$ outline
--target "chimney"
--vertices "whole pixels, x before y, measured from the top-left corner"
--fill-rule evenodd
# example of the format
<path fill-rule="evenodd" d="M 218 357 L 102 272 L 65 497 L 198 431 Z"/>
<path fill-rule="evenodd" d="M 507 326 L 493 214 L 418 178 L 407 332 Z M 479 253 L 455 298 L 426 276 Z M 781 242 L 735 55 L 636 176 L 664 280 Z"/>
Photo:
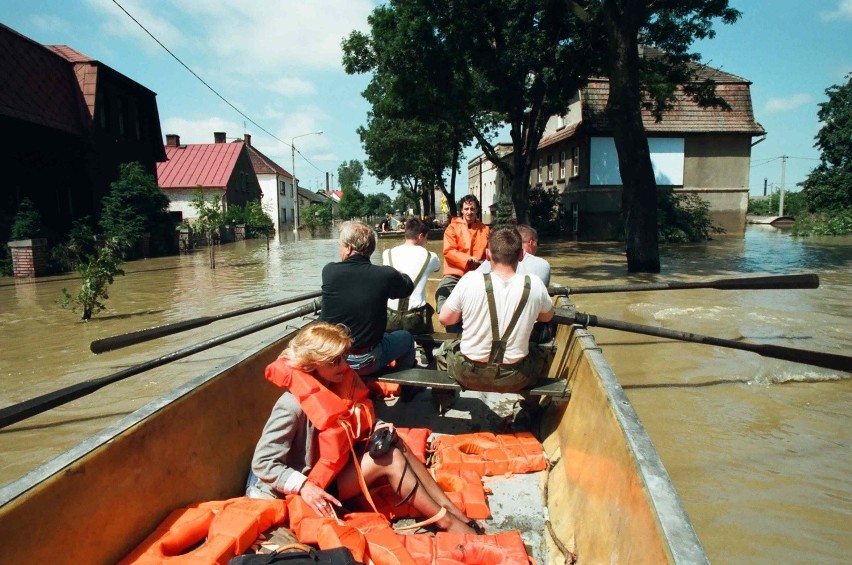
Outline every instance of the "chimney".
<path fill-rule="evenodd" d="M 245 145 L 247 146 L 251 146 L 251 134 L 249 134 L 245 133 L 244 135 Z"/>
<path fill-rule="evenodd" d="M 175 134 L 166 134 L 166 146 L 171 147 L 176 147 L 180 146 L 180 139 L 179 135 Z"/>
<path fill-rule="evenodd" d="M 226 133 L 224 132 L 214 132 L 214 143 L 226 143 Z"/>

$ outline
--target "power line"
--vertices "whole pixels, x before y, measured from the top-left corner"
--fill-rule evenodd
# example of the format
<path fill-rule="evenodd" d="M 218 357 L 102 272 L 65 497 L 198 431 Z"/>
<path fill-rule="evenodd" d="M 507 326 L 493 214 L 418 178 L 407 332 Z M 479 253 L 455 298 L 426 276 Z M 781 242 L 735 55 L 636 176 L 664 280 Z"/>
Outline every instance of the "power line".
<path fill-rule="evenodd" d="M 173 58 L 214 94 L 239 114 L 272 138 L 289 147 L 292 145 L 280 139 L 248 116 L 218 92 L 209 84 L 188 66 L 131 14 L 116 0 L 112 0 L 115 5 L 119 8 L 143 30 L 148 35 Z M 309 160 L 298 150 L 298 149 L 294 150 L 310 165 L 320 172 L 325 172 L 320 169 Z"/>

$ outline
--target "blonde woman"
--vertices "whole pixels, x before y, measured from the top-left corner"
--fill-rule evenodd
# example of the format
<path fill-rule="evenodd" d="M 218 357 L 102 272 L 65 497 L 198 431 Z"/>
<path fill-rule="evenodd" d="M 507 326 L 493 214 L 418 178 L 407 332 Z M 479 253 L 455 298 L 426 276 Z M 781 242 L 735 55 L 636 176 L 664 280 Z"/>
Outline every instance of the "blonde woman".
<path fill-rule="evenodd" d="M 357 455 L 361 473 L 368 486 L 384 478 L 425 517 L 432 517 L 445 508 L 447 512 L 435 523 L 440 529 L 471 534 L 481 529 L 450 501 L 425 468 L 400 439 L 389 451 L 374 458 L 367 449 L 366 440 L 375 429 L 393 430 L 392 423 L 376 422 L 374 409 L 365 384 L 346 362 L 345 355 L 353 343 L 345 326 L 319 322 L 301 330 L 277 360 L 266 368 L 266 379 L 287 389 L 274 406 L 255 450 L 246 495 L 259 498 L 273 498 L 297 493 L 321 516 L 333 516 L 333 506 L 342 507 L 343 503 L 362 494 L 356 467 L 350 455 L 353 450 Z"/>

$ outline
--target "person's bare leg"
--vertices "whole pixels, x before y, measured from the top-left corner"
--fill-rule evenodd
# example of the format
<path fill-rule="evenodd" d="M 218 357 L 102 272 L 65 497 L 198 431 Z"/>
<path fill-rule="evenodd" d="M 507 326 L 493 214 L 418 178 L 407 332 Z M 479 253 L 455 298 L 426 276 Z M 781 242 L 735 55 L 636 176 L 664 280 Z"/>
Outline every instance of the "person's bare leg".
<path fill-rule="evenodd" d="M 386 478 L 391 485 L 398 489 L 403 497 L 414 491 L 408 501 L 417 511 L 427 518 L 436 515 L 444 506 L 448 512 L 435 523 L 442 530 L 466 533 L 475 533 L 474 529 L 467 525 L 467 517 L 461 518 L 455 514 L 460 511 L 441 493 L 444 500 L 448 502 L 446 506 L 437 501 L 432 495 L 433 489 L 424 487 L 427 484 L 441 490 L 430 475 L 424 485 L 417 483 L 423 482 L 413 469 L 406 470 L 406 455 L 401 449 L 391 449 L 388 453 L 376 459 L 365 453 L 361 459 L 361 470 L 366 484 L 371 485 L 380 478 Z M 338 476 L 337 481 L 339 499 L 345 501 L 356 496 L 363 494 L 354 465 L 349 463 Z"/>

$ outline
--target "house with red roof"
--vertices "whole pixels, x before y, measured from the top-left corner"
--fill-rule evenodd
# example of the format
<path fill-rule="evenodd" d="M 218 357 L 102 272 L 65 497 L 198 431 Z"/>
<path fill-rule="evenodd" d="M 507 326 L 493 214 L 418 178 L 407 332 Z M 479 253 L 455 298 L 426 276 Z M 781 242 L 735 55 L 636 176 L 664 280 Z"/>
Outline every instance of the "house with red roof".
<path fill-rule="evenodd" d="M 262 192 L 262 208 L 272 217 L 275 233 L 280 233 L 282 229 L 292 229 L 294 218 L 294 203 L 293 199 L 294 191 L 293 175 L 251 144 L 251 134 L 245 134 L 243 138 Z M 302 200 L 299 205 L 306 205 Z"/>
<path fill-rule="evenodd" d="M 712 222 L 730 233 L 744 232 L 748 200 L 751 147 L 767 133 L 754 117 L 749 80 L 703 65 L 696 65 L 696 81 L 712 80 L 716 85 L 716 92 L 731 106 L 730 110 L 701 106 L 681 92 L 659 122 L 648 109 L 642 113 L 658 187 L 672 188 L 675 193 L 695 193 L 709 204 Z M 569 231 L 586 238 L 608 238 L 614 234 L 621 222 L 621 200 L 622 184 L 613 137 L 614 128 L 605 111 L 609 95 L 609 81 L 605 78 L 593 78 L 581 89 L 565 114 L 550 117 L 537 149 L 536 162 L 530 174 L 530 186 L 556 190 L 560 196 L 560 208 Z M 482 154 L 468 162 L 470 192 L 478 196 L 484 210 L 495 204 L 503 190 L 508 190 L 508 181 Z M 643 56 L 650 58 L 663 55 L 659 49 L 643 48 Z M 511 145 L 503 155 L 511 155 Z"/>
<path fill-rule="evenodd" d="M 214 142 L 209 144 L 181 144 L 179 134 L 167 134 L 165 149 L 167 161 L 157 164 L 157 182 L 170 199 L 170 211 L 176 219 L 192 221 L 198 213 L 190 204 L 200 187 L 208 201 L 215 195 L 219 195 L 224 213 L 232 205 L 245 206 L 249 201 L 261 202 L 261 188 L 246 144 L 241 138 L 228 144 L 225 132 L 214 132 Z"/>
<path fill-rule="evenodd" d="M 97 215 L 101 208 L 101 201 L 118 176 L 120 163 L 139 162 L 149 174 L 155 174 L 157 162 L 165 160 L 155 93 L 99 61 L 64 45 L 42 45 L 0 23 L 0 74 L 3 78 L 0 94 L 0 124 L 6 143 L 0 155 L 0 168 L 3 172 L 3 189 L 0 193 L 0 226 L 5 227 L 24 197 L 32 200 L 51 239 L 63 238 L 73 219 Z"/>

